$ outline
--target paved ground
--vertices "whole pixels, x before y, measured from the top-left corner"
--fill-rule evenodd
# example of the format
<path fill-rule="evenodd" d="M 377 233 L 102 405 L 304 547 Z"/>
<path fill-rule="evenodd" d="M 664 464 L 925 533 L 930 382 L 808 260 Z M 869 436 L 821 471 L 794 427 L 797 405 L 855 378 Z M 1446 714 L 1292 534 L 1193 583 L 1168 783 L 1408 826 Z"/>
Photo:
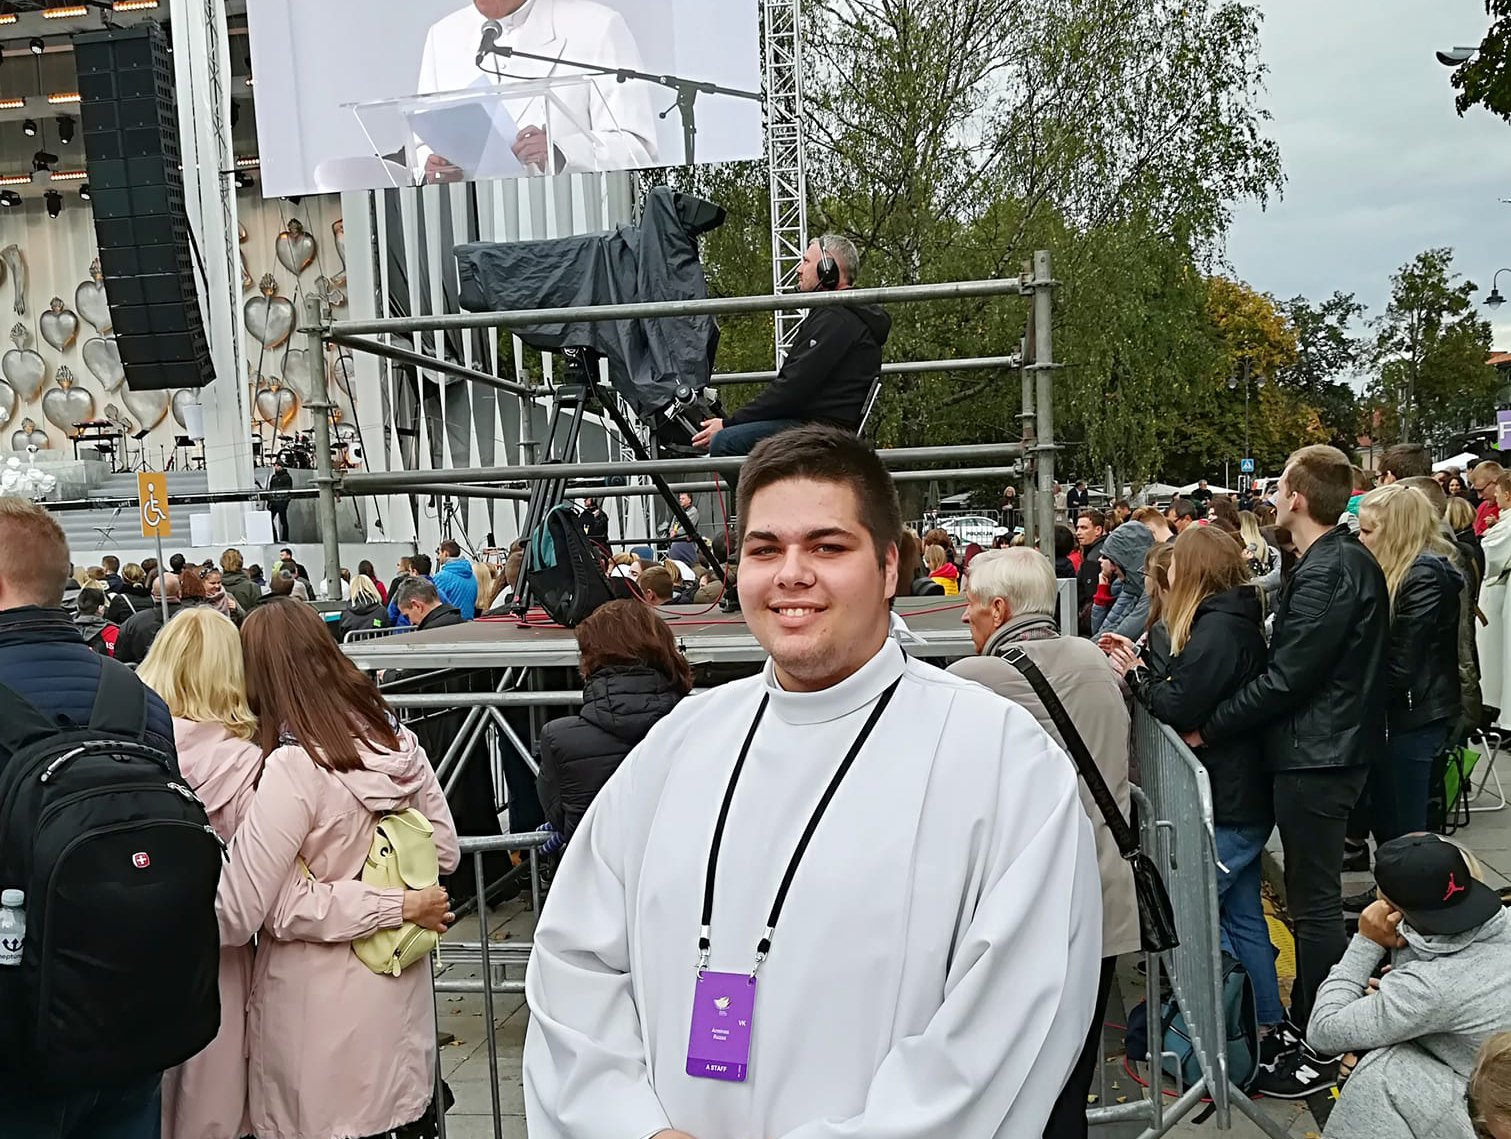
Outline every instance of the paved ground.
<path fill-rule="evenodd" d="M 490 1091 L 491 1081 L 481 996 L 441 996 L 438 1016 L 442 1031 L 453 1035 L 456 1042 L 443 1048 L 443 1071 L 458 1101 L 447 1118 L 448 1139 L 485 1139 L 494 1135 Z M 521 1058 L 528 1015 L 521 996 L 496 997 L 495 1017 L 498 1049 L 498 1085 L 503 1139 L 526 1139 L 521 1086 Z M 1511 810 L 1473 814 L 1471 825 L 1454 836 L 1474 851 L 1484 865 L 1487 881 L 1497 889 L 1511 886 Z M 1106 1103 L 1134 1102 L 1144 1094 L 1141 1086 L 1125 1071 L 1120 1034 L 1109 1031 L 1106 1038 Z M 1321 1129 L 1306 1104 L 1260 1099 L 1255 1104 L 1296 1139 L 1315 1139 Z M 534 917 L 523 904 L 515 903 L 490 916 L 491 936 L 494 944 L 530 936 Z M 1141 1124 L 1094 1127 L 1092 1139 L 1131 1139 L 1143 1130 Z M 1136 973 L 1124 970 L 1118 981 L 1124 1007 L 1142 996 Z M 1169 1132 L 1176 1137 L 1215 1133 L 1214 1123 L 1193 1124 L 1194 1112 Z M 1232 1135 L 1239 1139 L 1261 1139 L 1263 1130 L 1234 1111 Z M 455 937 L 476 942 L 478 925 L 476 917 L 459 925 Z M 1370 885 L 1366 875 L 1345 876 L 1345 892 L 1355 892 Z M 450 976 L 477 976 L 476 970 L 451 969 Z"/>

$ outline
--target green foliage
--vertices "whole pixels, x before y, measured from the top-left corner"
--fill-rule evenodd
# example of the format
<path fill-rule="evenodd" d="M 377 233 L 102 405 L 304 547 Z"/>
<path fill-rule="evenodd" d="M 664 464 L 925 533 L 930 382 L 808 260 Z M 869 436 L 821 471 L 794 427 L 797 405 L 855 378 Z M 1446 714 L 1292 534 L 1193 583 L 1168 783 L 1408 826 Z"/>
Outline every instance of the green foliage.
<path fill-rule="evenodd" d="M 1486 10 L 1492 21 L 1475 57 L 1455 70 L 1450 81 L 1459 92 L 1455 102 L 1461 116 L 1472 107 L 1480 106 L 1511 123 L 1511 0 L 1486 0 Z"/>
<path fill-rule="evenodd" d="M 1316 305 L 1299 296 L 1282 303 L 1282 309 L 1295 334 L 1297 348 L 1296 361 L 1276 376 L 1280 384 L 1292 390 L 1298 398 L 1315 409 L 1327 437 L 1324 441 L 1350 454 L 1356 449 L 1360 425 L 1358 398 L 1352 386 L 1341 378 L 1357 372 L 1364 362 L 1366 345 L 1349 331 L 1367 310 L 1351 294 L 1339 292 Z"/>
<path fill-rule="evenodd" d="M 1384 315 L 1375 321 L 1374 362 L 1377 370 L 1369 392 L 1376 437 L 1445 444 L 1456 434 L 1493 420 L 1498 382 L 1496 370 L 1486 363 L 1491 350 L 1491 325 L 1475 314 L 1476 285 L 1452 270 L 1453 251 L 1441 248 L 1424 251 L 1392 276 L 1392 297 Z"/>

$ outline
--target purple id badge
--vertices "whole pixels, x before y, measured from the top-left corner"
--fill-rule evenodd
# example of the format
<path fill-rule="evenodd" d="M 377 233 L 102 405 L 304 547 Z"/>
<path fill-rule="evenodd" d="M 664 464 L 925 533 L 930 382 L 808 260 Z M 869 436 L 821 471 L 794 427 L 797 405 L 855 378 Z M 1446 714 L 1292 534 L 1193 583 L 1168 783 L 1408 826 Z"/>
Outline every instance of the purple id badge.
<path fill-rule="evenodd" d="M 686 1071 L 689 1076 L 742 1083 L 746 1078 L 752 1033 L 756 983 L 749 973 L 720 973 L 705 971 L 700 973 L 696 984 Z"/>

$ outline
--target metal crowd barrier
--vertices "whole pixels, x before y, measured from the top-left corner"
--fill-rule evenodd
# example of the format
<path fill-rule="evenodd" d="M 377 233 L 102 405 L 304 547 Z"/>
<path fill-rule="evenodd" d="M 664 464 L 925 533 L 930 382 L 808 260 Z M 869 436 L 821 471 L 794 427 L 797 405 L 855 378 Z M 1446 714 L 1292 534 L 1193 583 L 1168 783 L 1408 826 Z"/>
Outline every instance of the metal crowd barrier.
<path fill-rule="evenodd" d="M 1164 1111 L 1157 1090 L 1159 1064 L 1151 1063 L 1151 1099 L 1155 1106 L 1150 1127 L 1139 1139 L 1150 1139 L 1165 1134 L 1205 1098 L 1210 1100 L 1217 1130 L 1231 1129 L 1233 1106 L 1274 1139 L 1285 1139 L 1287 1132 L 1234 1085 L 1227 1064 L 1217 889 L 1217 864 L 1213 808 L 1207 772 L 1175 732 L 1135 701 L 1133 716 L 1133 755 L 1138 777 L 1144 848 L 1158 867 L 1171 898 L 1181 944 L 1163 957 L 1174 995 L 1184 1017 L 1202 1076 Z M 1161 1031 L 1158 978 L 1150 968 L 1147 1006 L 1151 1048 Z"/>
<path fill-rule="evenodd" d="M 1112 1103 L 1105 1060 L 1099 1062 L 1099 1104 L 1087 1111 L 1089 1126 L 1135 1122 L 1147 1124 L 1139 1139 L 1155 1139 L 1166 1134 L 1204 1100 L 1210 1100 L 1217 1130 L 1230 1130 L 1234 1106 L 1274 1139 L 1286 1139 L 1287 1132 L 1232 1083 L 1227 1064 L 1218 919 L 1216 850 L 1211 794 L 1206 771 L 1173 731 L 1136 703 L 1133 714 L 1133 758 L 1139 781 L 1132 794 L 1139 813 L 1143 847 L 1164 878 L 1174 909 L 1181 944 L 1167 955 L 1145 954 L 1146 990 L 1150 1050 L 1162 1048 L 1161 977 L 1166 974 L 1187 1026 L 1202 1075 L 1190 1088 L 1175 1087 L 1175 1098 L 1167 1106 L 1164 1060 L 1175 1055 L 1161 1052 L 1148 1056 L 1149 1078 L 1146 1095 L 1132 1103 Z M 437 954 L 436 993 L 483 995 L 494 1139 L 503 1138 L 494 996 L 524 993 L 524 976 L 533 946 L 529 940 L 490 945 L 482 854 L 498 851 L 529 852 L 532 903 L 537 913 L 541 902 L 537 850 L 547 839 L 542 834 L 460 839 L 461 853 L 471 856 L 479 904 L 480 942 L 443 940 Z M 444 974 L 451 968 L 480 969 L 479 978 L 450 978 Z M 438 1097 L 440 1093 L 441 1062 L 438 1049 L 436 1064 Z M 445 1139 L 445 1123 L 441 1117 L 439 1134 Z"/>
<path fill-rule="evenodd" d="M 494 852 L 526 852 L 529 860 L 532 907 L 538 915 L 540 906 L 539 849 L 550 837 L 544 833 L 458 839 L 462 858 L 471 856 L 479 919 L 479 941 L 442 940 L 431 965 L 433 993 L 482 993 L 494 1139 L 503 1139 L 502 1108 L 500 1093 L 498 1045 L 494 1003 L 495 995 L 524 993 L 523 968 L 528 964 L 532 943 L 520 942 L 492 945 L 489 936 L 489 913 L 482 856 Z M 446 1139 L 447 1131 L 444 1108 L 443 1063 L 440 1047 L 440 1003 L 433 1000 L 437 1041 L 435 1056 L 435 1098 L 438 1135 Z M 480 967 L 482 976 L 478 979 L 447 978 L 444 972 L 453 967 Z M 511 967 L 520 970 L 518 978 L 505 975 Z"/>

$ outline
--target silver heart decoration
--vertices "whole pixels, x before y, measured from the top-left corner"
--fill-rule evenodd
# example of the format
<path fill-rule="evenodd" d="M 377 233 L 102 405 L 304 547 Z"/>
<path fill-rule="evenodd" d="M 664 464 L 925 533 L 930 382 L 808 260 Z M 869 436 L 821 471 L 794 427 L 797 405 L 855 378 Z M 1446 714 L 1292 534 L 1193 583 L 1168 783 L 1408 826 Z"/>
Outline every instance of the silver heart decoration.
<path fill-rule="evenodd" d="M 12 451 L 25 452 L 29 446 L 34 446 L 40 449 L 47 449 L 49 445 L 49 439 L 45 432 L 38 429 L 34 421 L 29 418 L 24 420 L 21 429 L 14 433 L 11 438 Z"/>
<path fill-rule="evenodd" d="M 284 355 L 282 365 L 283 382 L 296 393 L 303 402 L 309 402 L 314 396 L 316 385 L 308 351 L 303 349 L 290 349 Z"/>
<path fill-rule="evenodd" d="M 300 410 L 301 402 L 296 392 L 288 388 L 269 386 L 258 391 L 255 401 L 256 410 L 264 421 L 284 431 Z"/>
<path fill-rule="evenodd" d="M 74 386 L 74 378 L 69 368 L 63 366 L 58 370 L 57 377 L 58 386 L 45 393 L 42 400 L 43 415 L 67 436 L 72 438 L 77 432 L 75 425 L 93 419 L 95 410 L 94 397 L 88 390 Z"/>
<path fill-rule="evenodd" d="M 270 273 L 262 278 L 260 290 L 263 295 L 247 300 L 244 305 L 244 320 L 249 333 L 260 343 L 269 348 L 278 347 L 285 343 L 292 332 L 295 320 L 295 311 L 292 302 L 284 297 L 276 295 L 276 282 Z"/>
<path fill-rule="evenodd" d="M 86 341 L 81 350 L 82 357 L 86 366 L 108 393 L 115 393 L 125 380 L 125 372 L 116 341 L 96 337 Z"/>
<path fill-rule="evenodd" d="M 112 327 L 111 317 L 98 259 L 91 266 L 91 280 L 81 283 L 75 291 L 75 307 L 78 313 L 102 335 L 110 334 Z"/>
<path fill-rule="evenodd" d="M 66 351 L 78 335 L 80 322 L 78 316 L 72 311 L 66 308 L 63 300 L 57 296 L 51 299 L 49 311 L 42 314 L 39 321 L 40 331 L 43 339 L 58 352 Z"/>
<path fill-rule="evenodd" d="M 12 330 L 10 339 L 17 346 L 0 357 L 0 373 L 18 393 L 24 402 L 31 402 L 37 398 L 46 380 L 46 360 L 30 348 L 30 333 L 23 324 L 18 323 Z"/>
<path fill-rule="evenodd" d="M 124 394 L 124 401 L 127 407 L 139 422 L 141 429 L 150 430 L 158 426 L 168 413 L 170 400 L 168 394 L 162 391 L 134 391 L 127 389 Z"/>
<path fill-rule="evenodd" d="M 19 398 L 14 388 L 8 382 L 0 381 L 0 428 L 6 426 L 12 419 L 19 405 Z"/>
<path fill-rule="evenodd" d="M 173 417 L 180 428 L 187 428 L 186 419 L 184 408 L 198 402 L 198 391 L 194 389 L 181 389 L 173 394 L 171 405 L 171 410 Z"/>
<path fill-rule="evenodd" d="M 297 219 L 290 219 L 285 230 L 277 238 L 275 248 L 277 258 L 282 265 L 297 277 L 305 269 L 314 262 L 317 252 L 316 240 L 304 228 L 302 223 Z"/>

